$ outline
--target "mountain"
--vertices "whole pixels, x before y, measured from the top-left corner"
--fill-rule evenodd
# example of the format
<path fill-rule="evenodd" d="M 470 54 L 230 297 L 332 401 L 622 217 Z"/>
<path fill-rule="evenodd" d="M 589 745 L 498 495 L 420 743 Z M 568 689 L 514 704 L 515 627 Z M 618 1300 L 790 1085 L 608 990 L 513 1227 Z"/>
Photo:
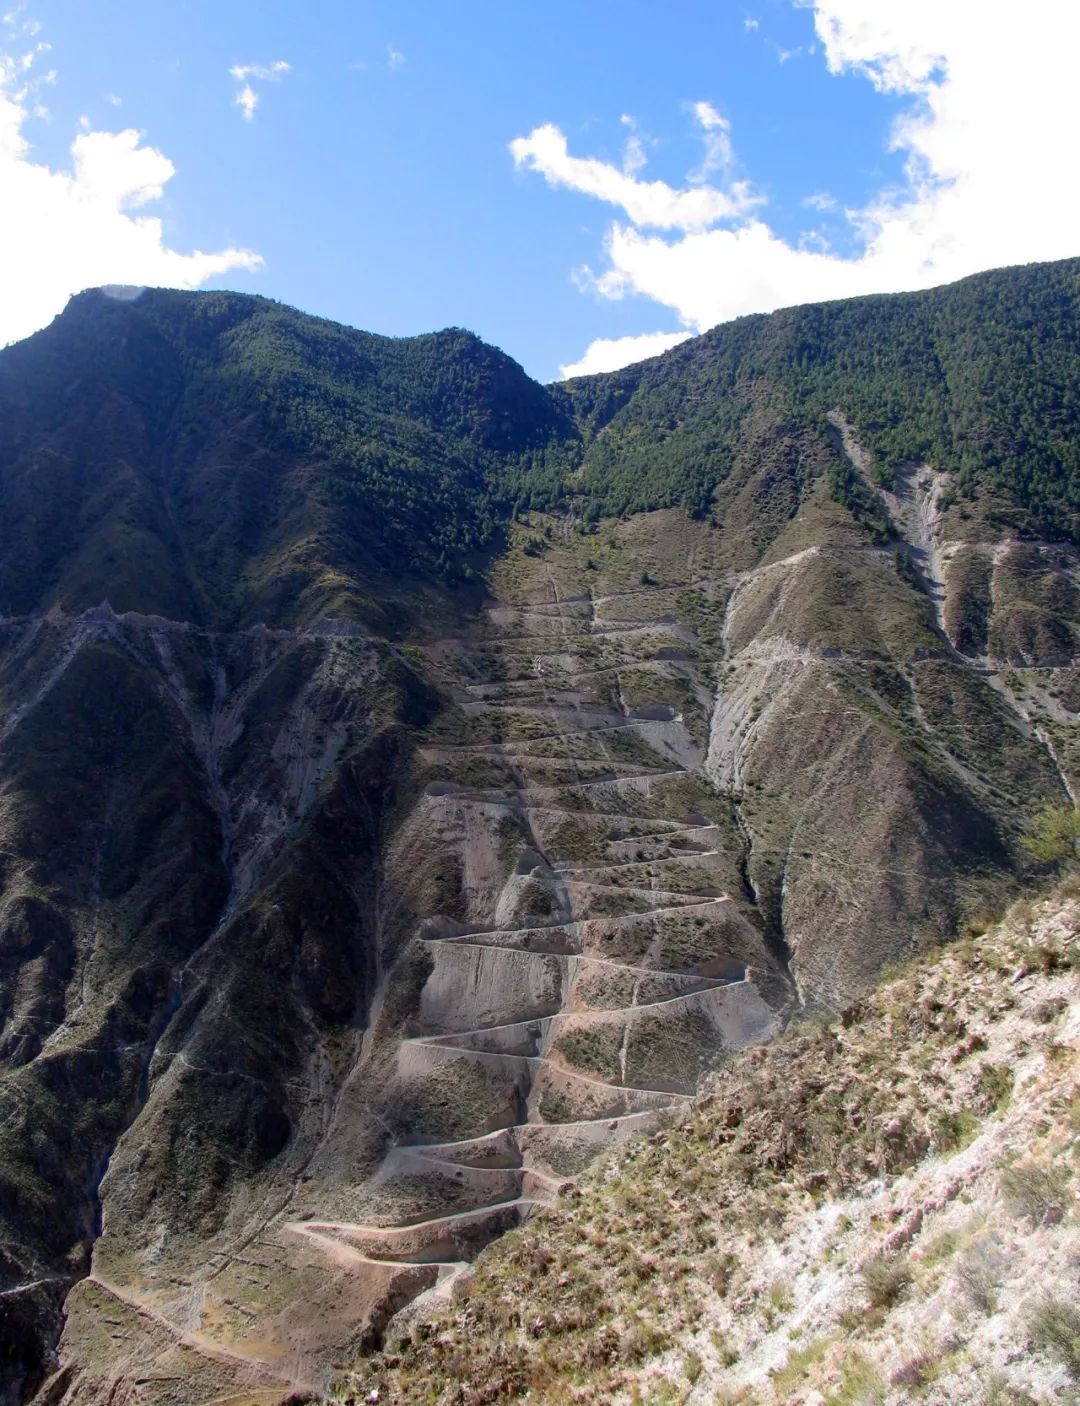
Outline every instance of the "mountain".
<path fill-rule="evenodd" d="M 1080 1377 L 1080 1232 L 1076 1219 L 1080 1109 L 1080 906 L 1075 879 L 1040 903 L 1019 903 L 1000 924 L 909 965 L 827 1024 L 799 1024 L 767 1050 L 750 1051 L 717 1076 L 688 1117 L 605 1157 L 562 1202 L 483 1254 L 463 1299 L 395 1326 L 386 1353 L 371 1355 L 343 1380 L 334 1401 L 474 1406 L 478 1403 L 738 1402 L 761 1406 L 1010 1402 L 1073 1400 Z"/>
<path fill-rule="evenodd" d="M 47 330 L 0 353 L 0 879 L 0 1402 L 275 1402 L 290 1390 L 318 1390 L 404 1306 L 451 1294 L 477 1250 L 550 1199 L 604 1147 L 657 1125 L 741 1048 L 772 1040 L 794 1014 L 846 1008 L 889 963 L 932 945 L 1045 869 L 1024 838 L 1070 815 L 1080 764 L 1076 741 L 1078 262 L 985 274 L 947 289 L 744 318 L 630 370 L 546 388 L 466 331 L 381 339 L 242 295 L 101 290 L 80 295 Z"/>

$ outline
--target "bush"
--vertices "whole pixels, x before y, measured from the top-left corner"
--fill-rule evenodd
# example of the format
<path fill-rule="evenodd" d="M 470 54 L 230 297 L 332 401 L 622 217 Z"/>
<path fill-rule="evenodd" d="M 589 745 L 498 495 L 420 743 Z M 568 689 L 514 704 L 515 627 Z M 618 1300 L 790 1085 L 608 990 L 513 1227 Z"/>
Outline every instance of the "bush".
<path fill-rule="evenodd" d="M 866 1263 L 863 1269 L 862 1276 L 870 1306 L 875 1309 L 891 1308 L 903 1295 L 911 1285 L 913 1276 L 907 1261 L 898 1257 L 880 1256 Z"/>
<path fill-rule="evenodd" d="M 1000 1185 L 1008 1207 L 1018 1217 L 1029 1217 L 1037 1222 L 1041 1221 L 1051 1207 L 1063 1203 L 1068 1193 L 1069 1174 L 1065 1168 L 1044 1165 L 1033 1161 L 1027 1161 L 1007 1168 L 1001 1173 Z"/>
<path fill-rule="evenodd" d="M 1001 1255 L 985 1242 L 977 1242 L 959 1259 L 954 1273 L 959 1286 L 974 1307 L 979 1311 L 988 1315 L 994 1312 L 997 1302 L 997 1288 L 1004 1268 Z"/>
<path fill-rule="evenodd" d="M 831 1395 L 831 1400 L 838 1406 L 882 1406 L 887 1398 L 886 1385 L 876 1367 L 859 1353 L 853 1353 L 844 1362 L 841 1369 L 841 1379 L 837 1389 Z"/>
<path fill-rule="evenodd" d="M 1056 863 L 1075 856 L 1077 852 L 1077 842 L 1080 838 L 1080 811 L 1069 805 L 1051 805 L 1045 806 L 1036 813 L 1022 842 L 1025 848 L 1035 859 L 1045 863 Z"/>
<path fill-rule="evenodd" d="M 1031 1396 L 1012 1385 L 1006 1375 L 999 1371 L 993 1371 L 982 1382 L 982 1394 L 979 1406 L 1036 1406 Z"/>
<path fill-rule="evenodd" d="M 979 1071 L 975 1093 L 976 1103 L 979 1111 L 987 1114 L 1007 1108 L 1012 1096 L 1014 1078 L 1012 1070 L 1003 1065 L 997 1065 L 987 1062 L 982 1065 Z"/>
<path fill-rule="evenodd" d="M 1036 1347 L 1064 1364 L 1072 1378 L 1080 1382 L 1080 1306 L 1075 1301 L 1044 1294 L 1029 1312 L 1028 1328 Z"/>

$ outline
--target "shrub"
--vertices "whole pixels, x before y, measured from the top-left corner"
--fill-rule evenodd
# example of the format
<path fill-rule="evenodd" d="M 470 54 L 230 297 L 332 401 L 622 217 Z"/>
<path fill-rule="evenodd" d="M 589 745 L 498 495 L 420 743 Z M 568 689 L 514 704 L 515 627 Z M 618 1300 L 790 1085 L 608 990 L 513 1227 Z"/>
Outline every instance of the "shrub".
<path fill-rule="evenodd" d="M 1012 1070 L 1003 1065 L 997 1065 L 987 1062 L 979 1070 L 975 1095 L 979 1110 L 986 1113 L 1002 1110 L 1008 1107 L 1013 1090 L 1014 1078 Z"/>
<path fill-rule="evenodd" d="M 985 1378 L 979 1406 L 1035 1406 L 1033 1398 L 1010 1383 L 1008 1378 L 1003 1372 L 993 1371 Z"/>
<path fill-rule="evenodd" d="M 786 1281 L 776 1281 L 771 1286 L 768 1295 L 769 1302 L 772 1308 L 782 1315 L 790 1312 L 794 1303 L 794 1297 L 791 1289 Z"/>
<path fill-rule="evenodd" d="M 772 1375 L 773 1387 L 779 1398 L 786 1401 L 789 1397 L 793 1398 L 797 1388 L 805 1383 L 810 1370 L 822 1362 L 831 1346 L 836 1342 L 838 1336 L 834 1333 L 812 1340 L 803 1346 L 790 1351 L 782 1367 L 775 1370 Z"/>
<path fill-rule="evenodd" d="M 703 1267 L 704 1276 L 718 1295 L 723 1296 L 727 1294 L 731 1286 L 732 1279 L 741 1266 L 738 1257 L 730 1252 L 724 1251 L 714 1253 L 708 1256 Z"/>
<path fill-rule="evenodd" d="M 997 1300 L 997 1287 L 1000 1280 L 1003 1267 L 1001 1255 L 990 1245 L 984 1241 L 974 1243 L 958 1261 L 955 1268 L 955 1277 L 960 1288 L 975 1308 L 986 1315 L 995 1311 Z"/>
<path fill-rule="evenodd" d="M 960 1151 L 975 1139 L 979 1131 L 979 1121 L 977 1115 L 969 1108 L 962 1108 L 958 1110 L 941 1110 L 933 1116 L 933 1140 L 936 1151 L 943 1154 Z"/>
<path fill-rule="evenodd" d="M 1024 846 L 1035 859 L 1047 863 L 1057 863 L 1075 855 L 1077 851 L 1077 842 L 1080 838 L 1080 812 L 1071 806 L 1050 804 L 1038 811 L 1033 819 L 1028 833 L 1022 841 Z"/>
<path fill-rule="evenodd" d="M 924 1349 L 905 1359 L 891 1375 L 891 1382 L 895 1385 L 916 1389 L 922 1388 L 932 1381 L 940 1365 L 940 1355 L 932 1350 Z"/>
<path fill-rule="evenodd" d="M 1069 1173 L 1065 1168 L 1044 1165 L 1033 1161 L 1028 1161 L 1005 1168 L 1000 1177 L 1000 1185 L 1008 1207 L 1018 1217 L 1030 1217 L 1037 1222 L 1042 1220 L 1051 1206 L 1062 1203 L 1068 1192 Z"/>
<path fill-rule="evenodd" d="M 910 1287 L 913 1275 L 906 1259 L 882 1255 L 868 1262 L 863 1268 L 862 1276 L 870 1306 L 875 1309 L 884 1309 L 892 1307 Z"/>
<path fill-rule="evenodd" d="M 1028 1328 L 1036 1347 L 1064 1364 L 1072 1378 L 1080 1382 L 1080 1306 L 1072 1300 L 1044 1294 L 1029 1311 Z"/>
<path fill-rule="evenodd" d="M 862 1354 L 854 1353 L 846 1359 L 841 1369 L 841 1381 L 830 1399 L 837 1406 L 879 1406 L 886 1401 L 886 1385 L 877 1369 Z"/>
<path fill-rule="evenodd" d="M 739 1351 L 732 1341 L 715 1329 L 710 1332 L 710 1340 L 719 1361 L 725 1367 L 732 1367 L 739 1359 Z"/>

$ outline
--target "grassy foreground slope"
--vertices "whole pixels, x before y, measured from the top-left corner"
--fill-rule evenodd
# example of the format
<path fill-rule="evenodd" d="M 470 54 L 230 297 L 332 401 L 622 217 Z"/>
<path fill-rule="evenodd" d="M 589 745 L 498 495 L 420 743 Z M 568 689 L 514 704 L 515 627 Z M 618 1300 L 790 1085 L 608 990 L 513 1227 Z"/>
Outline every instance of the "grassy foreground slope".
<path fill-rule="evenodd" d="M 769 1048 L 750 1051 L 727 1068 L 684 1120 L 611 1154 L 555 1206 L 484 1253 L 455 1304 L 418 1316 L 344 1381 L 335 1401 L 469 1406 L 504 1401 L 754 1403 L 1026 1403 L 1073 1399 L 1080 1380 L 1080 1220 L 1076 1209 L 1080 1180 L 1080 898 L 1075 880 L 1043 902 L 1017 904 L 1000 924 L 911 965 L 827 1025 L 797 1027 Z"/>

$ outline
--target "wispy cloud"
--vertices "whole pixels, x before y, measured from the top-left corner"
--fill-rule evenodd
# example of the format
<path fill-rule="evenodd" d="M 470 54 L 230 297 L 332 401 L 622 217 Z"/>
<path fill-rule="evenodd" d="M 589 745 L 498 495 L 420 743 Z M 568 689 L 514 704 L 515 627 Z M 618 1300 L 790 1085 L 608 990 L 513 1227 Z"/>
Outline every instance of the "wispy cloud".
<path fill-rule="evenodd" d="M 733 163 L 733 151 L 731 142 L 729 121 L 719 113 L 713 105 L 706 101 L 698 101 L 691 106 L 703 134 L 704 152 L 701 163 L 686 177 L 692 186 L 704 184 L 716 173 L 727 173 Z"/>
<path fill-rule="evenodd" d="M 800 203 L 805 207 L 810 208 L 822 213 L 831 212 L 837 208 L 838 203 L 835 197 L 827 192 L 817 192 L 804 197 Z"/>
<path fill-rule="evenodd" d="M 765 42 L 775 55 L 779 64 L 783 65 L 805 52 L 802 46 L 797 46 L 793 48 L 786 48 L 773 39 L 766 38 Z M 809 52 L 813 52 L 813 48 Z"/>
<path fill-rule="evenodd" d="M 231 77 L 241 85 L 234 98 L 234 103 L 241 109 L 244 120 L 252 121 L 260 96 L 253 86 L 254 82 L 278 82 L 291 70 L 291 65 L 283 60 L 278 60 L 268 65 L 258 64 L 237 64 L 232 66 L 229 71 Z"/>
<path fill-rule="evenodd" d="M 564 135 L 549 123 L 512 143 L 516 166 L 541 173 L 549 185 L 570 188 L 621 209 L 604 237 L 605 268 L 581 281 L 592 293 L 614 299 L 638 294 L 673 310 L 686 328 L 699 331 L 736 316 L 802 302 L 932 286 L 985 268 L 1076 255 L 1080 228 L 1080 188 L 1061 174 L 1073 166 L 1074 134 L 1080 125 L 1080 94 L 1075 81 L 1075 54 L 1080 51 L 1080 6 L 1047 0 L 982 0 L 978 24 L 971 24 L 969 7 L 921 0 L 886 6 L 866 0 L 803 0 L 813 11 L 817 45 L 830 73 L 860 75 L 906 108 L 888 129 L 887 146 L 904 159 L 903 181 L 871 194 L 860 208 L 843 210 L 856 251 L 835 253 L 814 230 L 789 239 L 777 233 L 747 184 L 736 185 L 722 168 L 717 183 L 679 187 L 637 180 L 594 157 L 570 157 Z M 827 192 L 806 197 L 807 207 L 823 212 L 837 207 Z M 704 135 L 731 140 L 727 128 L 707 126 L 696 106 Z M 619 339 L 629 356 L 639 354 L 633 339 Z"/>
<path fill-rule="evenodd" d="M 406 62 L 406 57 L 404 53 L 391 44 L 386 45 L 386 58 L 387 68 L 392 72 L 401 67 Z"/>
<path fill-rule="evenodd" d="M 55 81 L 55 71 L 37 68 L 49 46 L 36 41 L 33 49 L 11 49 L 12 25 L 3 20 L 9 39 L 0 42 L 0 207 L 13 215 L 0 221 L 0 344 L 26 336 L 53 318 L 74 291 L 111 282 L 195 288 L 214 275 L 238 268 L 255 269 L 262 261 L 254 251 L 232 247 L 213 252 L 180 253 L 166 244 L 161 220 L 145 212 L 145 207 L 158 200 L 176 171 L 170 159 L 158 149 L 145 144 L 144 135 L 133 128 L 117 132 L 95 131 L 89 121 L 80 125 L 70 146 L 70 169 L 58 169 L 31 159 L 26 129 L 40 111 L 39 88 Z M 32 24 L 15 11 L 15 24 Z M 37 29 L 21 31 L 24 38 L 36 37 Z"/>
<path fill-rule="evenodd" d="M 26 13 L 27 7 L 26 0 L 19 0 L 19 2 L 0 16 L 0 23 L 10 34 L 17 34 L 25 38 L 34 39 L 41 31 L 42 27 L 41 22 L 33 18 L 28 18 Z"/>
<path fill-rule="evenodd" d="M 706 157 L 689 188 L 679 190 L 660 180 L 646 181 L 638 178 L 641 151 L 631 150 L 631 159 L 621 168 L 597 158 L 582 158 L 571 155 L 565 135 L 553 124 L 546 124 L 511 142 L 510 151 L 518 168 L 540 172 L 550 185 L 580 192 L 621 208 L 635 226 L 684 231 L 703 230 L 721 221 L 743 216 L 761 200 L 744 181 L 730 181 L 723 187 L 705 184 L 706 174 L 731 165 L 727 123 L 708 103 L 698 103 L 693 109 L 706 141 Z"/>
<path fill-rule="evenodd" d="M 627 128 L 629 133 L 623 150 L 622 169 L 624 174 L 633 177 L 647 164 L 647 156 L 643 135 L 639 132 L 637 121 L 632 115 L 622 114 L 619 120 L 621 125 Z"/>

